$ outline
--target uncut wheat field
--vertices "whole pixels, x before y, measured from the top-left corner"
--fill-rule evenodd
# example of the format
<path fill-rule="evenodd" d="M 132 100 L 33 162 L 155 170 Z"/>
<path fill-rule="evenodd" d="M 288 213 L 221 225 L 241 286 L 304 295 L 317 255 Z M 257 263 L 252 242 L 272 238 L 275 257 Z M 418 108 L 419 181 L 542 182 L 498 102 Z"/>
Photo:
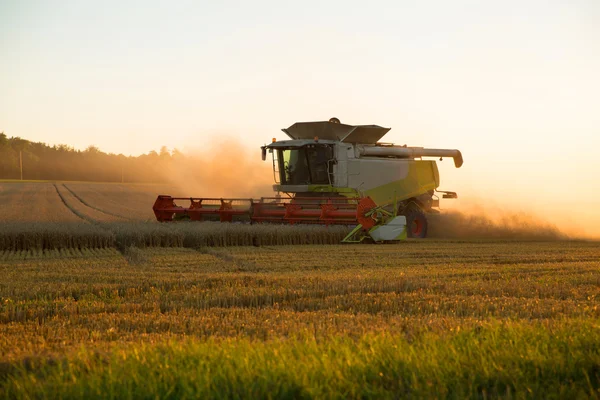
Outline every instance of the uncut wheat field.
<path fill-rule="evenodd" d="M 348 228 L 198 223 L 159 224 L 153 220 L 152 206 L 157 194 L 181 195 L 170 186 L 151 185 L 46 182 L 0 183 L 0 398 L 342 398 L 600 398 L 600 244 L 553 235 L 525 234 L 487 225 L 488 234 L 413 240 L 387 245 L 339 245 Z M 469 221 L 472 234 L 478 222 Z"/>

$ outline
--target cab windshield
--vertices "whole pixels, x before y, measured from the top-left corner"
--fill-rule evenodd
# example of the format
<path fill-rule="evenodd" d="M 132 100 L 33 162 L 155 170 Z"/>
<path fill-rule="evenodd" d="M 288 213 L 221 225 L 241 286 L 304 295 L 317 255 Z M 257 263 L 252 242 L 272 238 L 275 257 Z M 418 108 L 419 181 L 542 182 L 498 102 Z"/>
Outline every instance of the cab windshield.
<path fill-rule="evenodd" d="M 330 180 L 332 169 L 333 150 L 331 146 L 314 144 L 301 147 L 277 149 L 281 184 L 286 185 L 330 184 L 333 184 Z"/>

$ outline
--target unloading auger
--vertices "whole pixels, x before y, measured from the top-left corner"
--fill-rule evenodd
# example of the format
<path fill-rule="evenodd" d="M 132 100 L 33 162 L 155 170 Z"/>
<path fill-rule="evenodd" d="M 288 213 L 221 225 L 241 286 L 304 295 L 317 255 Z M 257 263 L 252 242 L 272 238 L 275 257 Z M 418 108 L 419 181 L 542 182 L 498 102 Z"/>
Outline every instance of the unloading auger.
<path fill-rule="evenodd" d="M 455 150 L 400 146 L 378 142 L 390 129 L 374 125 L 342 125 L 337 118 L 328 121 L 296 123 L 284 130 L 291 140 L 275 141 L 261 148 L 263 161 L 270 152 L 272 157 L 276 196 L 257 199 L 235 198 L 176 198 L 164 195 L 158 196 L 153 208 L 158 221 L 163 222 L 184 219 L 195 221 L 205 221 L 296 224 L 346 225 L 355 227 L 342 242 L 354 243 L 370 240 L 376 242 L 403 240 L 407 237 L 426 238 L 428 226 L 427 214 L 439 214 L 439 198 L 436 193 L 442 193 L 442 198 L 458 198 L 455 192 L 439 191 L 439 173 L 435 160 L 423 160 L 422 157 L 451 157 L 457 169 L 463 165 L 461 151 Z"/>

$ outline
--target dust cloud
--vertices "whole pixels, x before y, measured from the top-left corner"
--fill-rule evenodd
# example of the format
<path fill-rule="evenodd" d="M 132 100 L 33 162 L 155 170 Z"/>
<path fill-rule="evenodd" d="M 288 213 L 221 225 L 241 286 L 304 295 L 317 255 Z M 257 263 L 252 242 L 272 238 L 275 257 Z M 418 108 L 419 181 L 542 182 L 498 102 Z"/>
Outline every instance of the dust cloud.
<path fill-rule="evenodd" d="M 567 208 L 558 201 L 546 201 L 542 203 L 518 197 L 519 193 L 506 192 L 507 201 L 483 197 L 475 194 L 465 194 L 456 200 L 441 200 L 441 213 L 430 217 L 429 237 L 459 239 L 498 239 L 535 240 L 587 240 L 596 241 L 600 240 L 600 233 L 597 214 L 593 209 L 579 208 Z"/>
<path fill-rule="evenodd" d="M 429 226 L 428 237 L 434 238 L 457 239 L 484 239 L 529 240 L 562 240 L 571 237 L 555 226 L 525 213 L 507 213 L 498 218 L 481 213 L 470 211 L 465 212 L 456 210 L 452 210 L 428 217 L 430 222 Z"/>
<path fill-rule="evenodd" d="M 184 154 L 174 159 L 173 163 L 164 173 L 164 179 L 172 185 L 174 190 L 173 196 L 192 197 L 241 197 L 246 198 L 251 197 L 274 196 L 272 186 L 274 182 L 271 158 L 263 162 L 260 155 L 260 147 L 253 150 L 243 147 L 239 142 L 230 137 L 223 137 L 210 143 L 202 149 L 198 150 L 186 149 Z"/>

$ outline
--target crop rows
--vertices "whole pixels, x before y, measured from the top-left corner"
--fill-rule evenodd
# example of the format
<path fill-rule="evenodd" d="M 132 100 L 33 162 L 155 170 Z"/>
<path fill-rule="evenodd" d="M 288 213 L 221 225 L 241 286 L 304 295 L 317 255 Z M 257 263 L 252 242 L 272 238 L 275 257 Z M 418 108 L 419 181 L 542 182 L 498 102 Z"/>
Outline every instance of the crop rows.
<path fill-rule="evenodd" d="M 0 251 L 52 250 L 70 248 L 76 249 L 87 248 L 98 248 L 115 247 L 115 242 L 114 235 L 110 231 L 104 230 L 92 225 L 83 223 L 57 223 L 15 222 L 13 223 L 2 223 L 0 226 Z"/>
<path fill-rule="evenodd" d="M 137 222 L 133 223 L 32 223 L 16 222 L 0 224 L 0 251 L 6 250 L 13 251 L 44 250 L 71 248 L 77 249 L 115 247 L 121 249 L 132 247 L 185 247 L 189 248 L 239 246 L 260 246 L 314 244 L 338 244 L 349 231 L 344 227 L 296 226 L 226 224 L 213 222 L 195 223 L 188 222 L 167 224 Z"/>
<path fill-rule="evenodd" d="M 44 397 L 45 390 L 57 390 L 65 396 L 97 396 L 110 389 L 123 396 L 129 389 L 143 392 L 148 384 L 165 397 L 173 389 L 181 397 L 216 397 L 227 395 L 236 382 L 266 381 L 261 385 L 237 388 L 247 397 L 263 397 L 270 390 L 295 387 L 320 398 L 326 393 L 345 393 L 350 397 L 366 396 L 409 390 L 421 398 L 440 393 L 469 396 L 504 395 L 510 390 L 517 397 L 541 397 L 551 389 L 565 397 L 592 397 L 600 387 L 600 349 L 600 249 L 596 243 L 576 242 L 530 243 L 420 241 L 387 246 L 361 245 L 200 248 L 95 249 L 13 252 L 0 252 L 0 352 L 3 356 L 6 394 Z M 222 387 L 199 387 L 220 376 L 230 377 Z M 294 378 L 284 379 L 286 369 Z M 123 379 L 108 381 L 112 375 Z"/>
<path fill-rule="evenodd" d="M 65 250 L 58 254 L 30 254 L 10 256 L 3 252 L 0 270 L 2 275 L 0 319 L 4 335 L 47 335 L 45 343 L 50 346 L 52 335 L 58 335 L 74 345 L 83 342 L 91 330 L 104 339 L 114 331 L 131 341 L 140 333 L 210 336 L 280 337 L 309 329 L 324 337 L 331 333 L 364 334 L 370 332 L 398 332 L 425 330 L 443 331 L 458 326 L 468 326 L 490 319 L 551 321 L 566 318 L 600 318 L 600 249 L 590 243 L 526 244 L 517 249 L 510 243 L 482 244 L 419 243 L 411 246 L 414 252 L 421 252 L 424 257 L 416 260 L 403 246 L 311 246 L 263 248 L 234 248 L 204 252 L 178 248 L 141 250 L 137 263 L 130 263 L 114 249 L 74 251 Z M 16 354 L 23 351 L 20 346 L 10 347 L 8 340 L 1 350 Z M 541 262 L 535 262 L 520 252 L 542 254 Z M 506 253 L 505 263 L 494 263 L 496 253 Z M 40 330 L 40 320 L 45 328 Z"/>

